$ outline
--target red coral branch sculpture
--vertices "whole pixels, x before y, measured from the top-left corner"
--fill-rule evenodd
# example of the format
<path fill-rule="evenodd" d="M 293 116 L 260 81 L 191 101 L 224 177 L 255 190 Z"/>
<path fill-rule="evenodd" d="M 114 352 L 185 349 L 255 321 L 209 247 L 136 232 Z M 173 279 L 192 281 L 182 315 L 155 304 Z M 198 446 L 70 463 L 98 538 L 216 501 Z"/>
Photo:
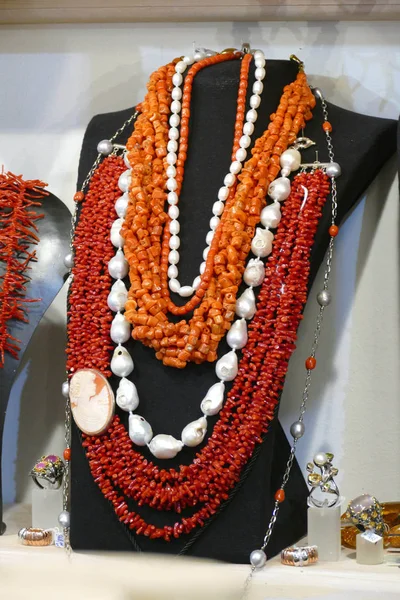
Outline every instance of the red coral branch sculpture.
<path fill-rule="evenodd" d="M 39 243 L 38 230 L 35 222 L 44 217 L 34 209 L 41 205 L 41 198 L 49 193 L 42 188 L 48 184 L 38 180 L 32 180 L 24 181 L 22 176 L 17 176 L 9 172 L 0 172 L 0 369 L 4 366 L 5 352 L 17 359 L 21 341 L 9 334 L 9 322 L 16 319 L 27 324 L 26 304 L 40 300 L 25 298 L 27 284 L 29 280 L 28 270 L 30 262 L 36 259 L 36 251 L 32 249 L 32 245 Z"/>

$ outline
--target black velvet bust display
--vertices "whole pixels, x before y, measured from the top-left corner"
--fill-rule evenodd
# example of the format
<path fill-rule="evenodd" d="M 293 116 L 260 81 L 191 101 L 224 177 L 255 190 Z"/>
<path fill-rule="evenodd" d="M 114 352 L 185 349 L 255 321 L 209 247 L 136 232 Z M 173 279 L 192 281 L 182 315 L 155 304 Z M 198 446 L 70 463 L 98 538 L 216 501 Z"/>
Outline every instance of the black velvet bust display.
<path fill-rule="evenodd" d="M 2 521 L 3 510 L 1 488 L 1 452 L 4 423 L 9 396 L 22 358 L 28 346 L 34 332 L 46 311 L 60 290 L 64 282 L 66 270 L 63 260 L 69 250 L 70 232 L 70 214 L 66 206 L 54 195 L 50 194 L 41 199 L 41 206 L 33 208 L 39 214 L 44 214 L 44 218 L 36 221 L 40 243 L 34 246 L 38 260 L 30 262 L 28 274 L 30 279 L 27 285 L 26 298 L 40 298 L 40 301 L 28 305 L 28 313 L 29 323 L 24 323 L 17 321 L 10 323 L 9 328 L 10 333 L 21 341 L 20 347 L 19 358 L 15 359 L 6 353 L 4 368 L 0 370 L 0 526 Z M 4 450 L 7 458 L 7 449 Z"/>
<path fill-rule="evenodd" d="M 280 425 L 276 419 L 241 485 L 223 511 L 204 529 L 169 543 L 130 534 L 120 523 L 92 479 L 76 428 L 73 428 L 72 465 L 71 544 L 74 549 L 133 550 L 178 554 L 182 553 L 240 563 L 248 561 L 249 552 L 260 545 L 271 515 L 274 493 L 280 485 L 289 451 L 289 445 Z M 186 286 L 198 273 L 213 202 L 229 168 L 240 66 L 239 61 L 231 61 L 202 70 L 196 77 L 193 84 L 189 148 L 180 203 L 181 243 L 180 281 Z M 155 433 L 169 433 L 179 438 L 181 430 L 187 423 L 200 416 L 199 405 L 206 391 L 215 381 L 214 365 L 190 365 L 182 371 L 164 367 L 154 356 L 154 351 L 137 343 L 129 342 L 127 346 L 136 365 L 131 377 L 137 386 L 141 403 L 137 412 L 150 421 Z M 333 128 L 335 157 L 342 167 L 342 175 L 338 181 L 338 224 L 343 220 L 390 156 L 396 151 L 396 125 L 394 121 L 359 115 L 329 104 L 329 115 Z M 300 538 L 306 531 L 306 485 L 296 463 L 286 490 L 286 500 L 283 505 L 267 552 L 270 557 Z M 284 86 L 296 78 L 297 65 L 288 61 L 267 61 L 263 95 L 254 135 L 255 140 L 267 128 L 270 114 L 276 110 Z M 96 146 L 101 139 L 109 138 L 134 111 L 128 110 L 97 116 L 90 122 L 84 138 L 79 168 L 78 188 L 96 157 Z M 330 207 L 328 201 L 319 226 L 312 254 L 311 283 L 327 249 Z M 320 160 L 328 160 L 320 103 L 316 105 L 313 120 L 307 124 L 305 134 L 316 142 Z M 174 523 L 173 515 L 158 512 L 142 507 L 137 510 L 147 520 L 157 525 Z M 154 462 L 168 468 L 191 462 L 194 456 L 193 449 L 185 448 L 174 460 Z M 314 148 L 302 152 L 304 162 L 312 162 L 315 158 Z M 124 144 L 131 132 L 130 128 L 117 141 Z M 254 80 L 254 71 L 251 67 L 249 91 Z M 227 351 L 225 344 L 220 344 L 219 355 Z M 295 352 L 292 360 L 305 360 Z M 127 413 L 121 417 L 127 424 Z M 110 380 L 115 390 L 116 381 Z"/>

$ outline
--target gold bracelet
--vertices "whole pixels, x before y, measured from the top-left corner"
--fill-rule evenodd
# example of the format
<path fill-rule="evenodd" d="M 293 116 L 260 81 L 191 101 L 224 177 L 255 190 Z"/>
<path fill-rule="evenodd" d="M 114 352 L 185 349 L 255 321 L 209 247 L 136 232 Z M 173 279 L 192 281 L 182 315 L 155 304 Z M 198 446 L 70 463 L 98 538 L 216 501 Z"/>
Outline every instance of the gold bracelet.
<path fill-rule="evenodd" d="M 53 540 L 53 535 L 51 530 L 47 530 L 36 528 L 23 528 L 18 532 L 18 536 L 22 544 L 28 546 L 47 546 L 52 544 Z"/>
<path fill-rule="evenodd" d="M 293 546 L 282 550 L 281 555 L 281 563 L 288 566 L 302 567 L 307 566 L 311 564 L 315 564 L 318 560 L 318 550 L 317 546 L 302 546 L 304 547 Z"/>

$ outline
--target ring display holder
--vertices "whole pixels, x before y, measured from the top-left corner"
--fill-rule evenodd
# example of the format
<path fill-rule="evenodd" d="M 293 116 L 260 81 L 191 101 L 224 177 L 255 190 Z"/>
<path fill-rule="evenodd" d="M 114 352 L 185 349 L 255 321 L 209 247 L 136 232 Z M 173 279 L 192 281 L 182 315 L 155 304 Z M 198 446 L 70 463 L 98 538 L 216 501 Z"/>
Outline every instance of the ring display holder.
<path fill-rule="evenodd" d="M 339 500 L 333 507 L 316 507 L 309 503 L 309 507 L 307 512 L 308 530 L 308 544 L 318 546 L 319 561 L 339 561 L 341 554 L 341 530 L 340 519 L 343 501 L 341 496 Z"/>

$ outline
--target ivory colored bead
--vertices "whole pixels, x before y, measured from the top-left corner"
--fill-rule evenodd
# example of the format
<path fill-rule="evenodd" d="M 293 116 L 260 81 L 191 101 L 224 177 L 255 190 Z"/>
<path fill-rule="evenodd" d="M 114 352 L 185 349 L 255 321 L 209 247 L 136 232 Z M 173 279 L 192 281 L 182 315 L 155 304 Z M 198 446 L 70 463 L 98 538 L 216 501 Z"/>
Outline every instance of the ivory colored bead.
<path fill-rule="evenodd" d="M 176 219 L 178 218 L 180 213 L 179 208 L 175 205 L 171 205 L 168 210 L 168 214 L 171 219 Z"/>
<path fill-rule="evenodd" d="M 250 97 L 250 106 L 255 109 L 259 107 L 261 102 L 261 99 L 259 95 L 255 94 Z"/>
<path fill-rule="evenodd" d="M 178 275 L 178 268 L 176 267 L 177 266 L 173 264 L 169 266 L 168 271 L 168 277 L 171 279 L 176 279 Z"/>
<path fill-rule="evenodd" d="M 246 284 L 250 286 L 256 287 L 260 285 L 263 281 L 265 277 L 265 269 L 262 261 L 255 259 L 251 259 L 248 263 L 244 272 L 243 278 Z"/>
<path fill-rule="evenodd" d="M 155 436 L 148 445 L 150 451 L 156 458 L 163 459 L 169 459 L 173 458 L 180 452 L 184 445 L 180 440 L 176 440 L 173 436 L 165 434 L 160 434 Z"/>
<path fill-rule="evenodd" d="M 136 410 L 139 404 L 139 398 L 138 394 L 137 389 L 134 383 L 123 377 L 120 381 L 116 394 L 116 403 L 123 411 L 130 412 Z"/>
<path fill-rule="evenodd" d="M 274 203 L 267 206 L 262 210 L 260 217 L 261 222 L 264 227 L 274 229 L 279 225 L 281 218 L 281 214 L 280 205 L 278 202 L 274 202 Z"/>
<path fill-rule="evenodd" d="M 187 297 L 191 296 L 194 292 L 194 290 L 192 286 L 182 286 L 181 288 L 180 286 L 179 292 L 178 292 L 181 297 Z"/>
<path fill-rule="evenodd" d="M 171 235 L 170 239 L 169 240 L 169 246 L 171 249 L 172 250 L 177 250 L 180 246 L 180 238 L 176 235 Z"/>
<path fill-rule="evenodd" d="M 240 171 L 242 167 L 241 162 L 237 160 L 236 160 L 232 162 L 230 166 L 230 172 L 233 174 L 237 175 Z"/>
<path fill-rule="evenodd" d="M 260 81 L 255 81 L 252 88 L 253 94 L 261 94 L 263 90 L 263 83 Z"/>
<path fill-rule="evenodd" d="M 206 434 L 207 428 L 207 420 L 204 416 L 188 424 L 182 431 L 181 435 L 181 439 L 184 444 L 189 447 L 194 447 L 198 445 L 203 441 Z"/>
<path fill-rule="evenodd" d="M 213 204 L 212 211 L 215 216 L 219 216 L 223 213 L 224 209 L 224 203 L 221 201 L 217 201 Z"/>
<path fill-rule="evenodd" d="M 248 340 L 247 325 L 245 319 L 241 318 L 233 323 L 227 334 L 227 342 L 229 346 L 233 349 L 239 349 L 243 348 L 246 344 Z"/>
<path fill-rule="evenodd" d="M 117 313 L 114 318 L 111 324 L 110 332 L 110 336 L 113 342 L 117 344 L 121 344 L 126 342 L 130 339 L 131 329 L 130 323 L 126 319 L 124 315 L 120 313 Z"/>
<path fill-rule="evenodd" d="M 169 287 L 172 292 L 177 293 L 178 293 L 181 287 L 180 283 L 179 281 L 175 279 L 171 279 L 169 282 Z"/>
<path fill-rule="evenodd" d="M 151 440 L 153 436 L 153 432 L 151 426 L 144 418 L 139 415 L 133 414 L 129 414 L 129 436 L 133 443 L 139 446 L 144 446 L 148 444 Z"/>
<path fill-rule="evenodd" d="M 250 122 L 246 122 L 243 127 L 243 134 L 248 135 L 252 135 L 254 131 L 254 124 Z M 251 102 L 251 97 L 250 100 Z"/>
<path fill-rule="evenodd" d="M 256 111 L 255 109 L 251 109 L 247 112 L 246 117 L 246 119 L 247 121 L 252 123 L 256 122 L 258 116 Z"/>
<path fill-rule="evenodd" d="M 234 174 L 230 173 L 226 175 L 224 179 L 224 185 L 228 187 L 230 187 L 234 185 L 236 178 Z"/>
<path fill-rule="evenodd" d="M 218 192 L 218 199 L 222 201 L 224 201 L 228 198 L 229 194 L 229 190 L 228 188 L 224 186 L 225 187 L 221 187 Z"/>
<path fill-rule="evenodd" d="M 246 159 L 247 153 L 245 149 L 246 148 L 239 148 L 236 152 L 235 156 L 237 160 L 238 161 L 242 162 Z"/>
<path fill-rule="evenodd" d="M 176 250 L 171 250 L 169 253 L 168 257 L 169 263 L 173 265 L 179 263 L 180 256 L 178 251 Z"/>
<path fill-rule="evenodd" d="M 216 365 L 216 373 L 217 377 L 223 381 L 232 381 L 236 377 L 238 370 L 238 363 L 237 356 L 234 350 L 233 350 L 222 356 L 217 362 Z"/>
<path fill-rule="evenodd" d="M 182 91 L 180 87 L 174 87 L 171 93 L 171 96 L 173 100 L 180 100 L 182 97 Z"/>
<path fill-rule="evenodd" d="M 121 346 L 117 346 L 115 350 L 110 364 L 111 370 L 114 374 L 120 377 L 126 377 L 133 371 L 134 367 L 133 361 L 129 353 L 125 348 Z"/>
<path fill-rule="evenodd" d="M 203 413 L 207 416 L 212 416 L 218 413 L 221 409 L 223 404 L 224 398 L 225 389 L 225 385 L 222 381 L 217 383 L 210 387 L 206 395 L 202 401 L 200 407 Z"/>
<path fill-rule="evenodd" d="M 167 200 L 170 205 L 176 205 L 178 202 L 178 197 L 176 193 L 177 192 L 169 192 L 167 196 Z"/>

